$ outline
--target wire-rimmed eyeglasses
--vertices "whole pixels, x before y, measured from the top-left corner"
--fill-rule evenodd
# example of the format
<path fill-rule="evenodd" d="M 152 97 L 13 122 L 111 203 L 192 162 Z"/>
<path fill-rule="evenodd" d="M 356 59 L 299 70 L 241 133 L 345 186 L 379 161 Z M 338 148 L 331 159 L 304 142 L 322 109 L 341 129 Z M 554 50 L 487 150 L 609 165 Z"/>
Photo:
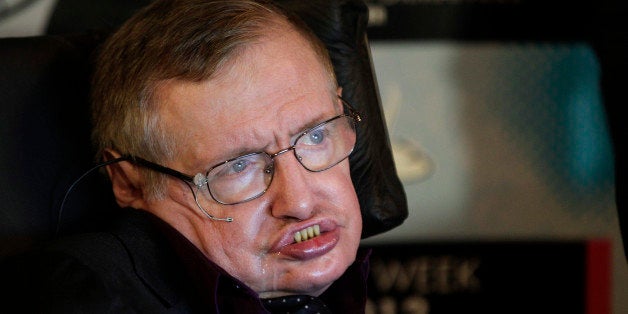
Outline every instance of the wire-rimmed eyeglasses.
<path fill-rule="evenodd" d="M 204 175 L 200 173 L 192 176 L 183 173 L 136 156 L 124 156 L 123 158 L 131 162 L 149 169 L 173 176 L 196 186 L 200 190 L 205 185 L 212 199 L 221 204 L 228 205 L 238 204 L 258 198 L 267 191 L 273 179 L 274 173 L 274 158 L 285 153 L 292 151 L 295 157 L 304 168 L 311 172 L 319 172 L 327 170 L 345 160 L 353 151 L 356 141 L 356 124 L 361 121 L 361 117 L 347 102 L 339 98 L 348 109 L 348 113 L 338 115 L 300 133 L 295 139 L 292 145 L 275 153 L 259 152 L 250 153 L 230 159 L 212 166 Z"/>

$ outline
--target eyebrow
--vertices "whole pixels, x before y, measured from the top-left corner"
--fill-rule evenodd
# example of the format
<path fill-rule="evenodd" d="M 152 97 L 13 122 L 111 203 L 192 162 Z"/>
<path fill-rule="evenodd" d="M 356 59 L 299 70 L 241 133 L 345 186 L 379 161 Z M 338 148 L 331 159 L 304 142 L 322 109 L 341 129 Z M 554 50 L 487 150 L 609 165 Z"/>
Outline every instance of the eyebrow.
<path fill-rule="evenodd" d="M 226 152 L 219 155 L 223 156 L 227 156 L 225 158 L 217 159 L 209 163 L 210 165 L 206 170 L 226 161 L 234 159 L 248 154 L 264 152 L 268 153 L 266 147 L 269 145 L 267 145 L 258 149 L 254 149 L 242 147 L 232 147 Z M 327 113 L 318 113 L 315 118 L 312 119 L 299 128 L 298 131 L 291 133 L 290 138 L 289 145 L 293 145 L 297 138 L 305 132 L 318 125 L 336 116 L 344 113 L 343 111 L 339 112 L 333 111 L 332 116 L 326 117 Z M 335 102 L 338 98 L 345 104 L 346 103 L 342 97 L 336 96 L 337 98 L 333 97 Z"/>
<path fill-rule="evenodd" d="M 210 163 L 210 165 L 207 170 L 226 161 L 235 159 L 248 154 L 266 152 L 264 153 L 268 153 L 267 145 L 259 148 L 232 147 L 226 152 L 219 155 L 227 157 L 217 159 Z M 292 146 L 298 137 L 307 131 L 329 119 L 333 117 L 324 118 L 325 114 L 319 114 L 318 116 L 307 123 L 296 132 L 291 132 L 292 134 L 290 137 L 289 145 Z"/>
<path fill-rule="evenodd" d="M 324 118 L 324 115 L 318 115 L 320 116 L 316 118 L 306 124 L 305 125 L 305 126 L 300 128 L 299 131 L 293 133 L 290 137 L 290 145 L 293 145 L 296 139 L 306 132 L 329 119 L 330 118 Z"/>

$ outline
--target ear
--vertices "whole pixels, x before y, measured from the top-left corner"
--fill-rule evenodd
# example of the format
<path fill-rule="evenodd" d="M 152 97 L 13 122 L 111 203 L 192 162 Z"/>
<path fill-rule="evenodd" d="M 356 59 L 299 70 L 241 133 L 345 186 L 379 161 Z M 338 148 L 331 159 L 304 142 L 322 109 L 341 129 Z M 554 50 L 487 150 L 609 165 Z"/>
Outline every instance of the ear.
<path fill-rule="evenodd" d="M 106 170 L 112 183 L 112 188 L 117 204 L 121 207 L 130 207 L 138 209 L 146 209 L 146 201 L 144 197 L 145 194 L 143 190 L 144 182 L 139 170 L 138 167 L 127 161 L 121 161 L 123 162 L 114 163 L 106 166 Z M 121 157 L 120 154 L 113 150 L 106 150 L 104 154 L 104 160 L 110 160 Z"/>

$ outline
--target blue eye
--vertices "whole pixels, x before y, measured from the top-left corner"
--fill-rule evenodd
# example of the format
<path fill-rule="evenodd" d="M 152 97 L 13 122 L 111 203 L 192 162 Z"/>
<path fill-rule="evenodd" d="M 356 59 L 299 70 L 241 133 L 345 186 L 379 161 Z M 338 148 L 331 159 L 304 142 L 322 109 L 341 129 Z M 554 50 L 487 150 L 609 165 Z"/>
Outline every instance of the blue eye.
<path fill-rule="evenodd" d="M 319 144 L 323 142 L 325 138 L 325 132 L 321 129 L 318 129 L 314 130 L 308 134 L 309 140 L 312 144 Z"/>
<path fill-rule="evenodd" d="M 248 161 L 244 160 L 236 160 L 238 161 L 234 161 L 231 166 L 231 171 L 234 173 L 239 173 L 245 170 L 248 165 Z"/>

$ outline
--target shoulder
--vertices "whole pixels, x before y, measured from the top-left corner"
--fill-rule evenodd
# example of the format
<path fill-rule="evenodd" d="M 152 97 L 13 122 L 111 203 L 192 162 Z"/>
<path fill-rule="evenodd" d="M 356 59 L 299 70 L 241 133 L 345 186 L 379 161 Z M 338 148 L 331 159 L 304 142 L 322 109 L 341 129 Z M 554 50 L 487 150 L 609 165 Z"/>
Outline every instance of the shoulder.
<path fill-rule="evenodd" d="M 66 307 L 70 304 L 84 312 L 107 312 L 108 302 L 104 302 L 112 293 L 110 276 L 118 276 L 125 271 L 118 266 L 127 264 L 119 243 L 112 234 L 95 234 L 83 235 L 61 240 L 25 253 L 5 259 L 2 264 L 3 289 L 8 293 L 7 301 L 15 308 L 22 310 L 30 309 L 34 312 L 52 311 Z M 68 312 L 74 312 L 67 308 Z"/>
<path fill-rule="evenodd" d="M 9 303 L 9 308 L 15 308 L 22 312 L 98 313 L 121 313 L 134 312 L 155 313 L 162 312 L 171 304 L 165 304 L 162 296 L 155 293 L 154 287 L 170 287 L 178 283 L 169 280 L 170 275 L 159 276 L 156 280 L 146 280 L 146 274 L 155 270 L 166 272 L 176 272 L 176 267 L 163 257 L 169 255 L 170 249 L 162 244 L 157 234 L 151 231 L 149 227 L 132 223 L 108 232 L 82 234 L 60 239 L 25 253 L 4 260 L 0 269 L 1 285 Z"/>

